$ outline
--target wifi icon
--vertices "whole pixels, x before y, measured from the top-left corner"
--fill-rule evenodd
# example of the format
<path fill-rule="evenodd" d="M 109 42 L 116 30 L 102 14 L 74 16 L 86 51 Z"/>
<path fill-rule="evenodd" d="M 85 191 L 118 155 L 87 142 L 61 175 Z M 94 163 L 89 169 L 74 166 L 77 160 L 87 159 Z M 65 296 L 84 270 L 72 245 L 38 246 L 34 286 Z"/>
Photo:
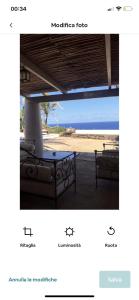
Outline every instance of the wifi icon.
<path fill-rule="evenodd" d="M 122 8 L 121 6 L 117 6 L 116 8 L 119 12 Z"/>

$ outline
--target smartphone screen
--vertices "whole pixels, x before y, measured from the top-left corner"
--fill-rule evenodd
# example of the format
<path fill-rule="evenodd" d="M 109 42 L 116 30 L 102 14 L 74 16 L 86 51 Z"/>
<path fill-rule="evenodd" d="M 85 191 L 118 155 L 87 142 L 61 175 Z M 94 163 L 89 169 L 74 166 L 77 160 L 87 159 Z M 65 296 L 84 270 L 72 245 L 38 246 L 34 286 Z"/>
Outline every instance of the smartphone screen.
<path fill-rule="evenodd" d="M 38 300 L 53 298 L 87 298 L 115 300 L 124 298 L 129 299 L 138 299 L 139 294 L 138 287 L 138 193 L 138 104 L 139 34 L 138 25 L 139 7 L 137 1 L 65 1 L 61 0 L 39 1 L 26 0 L 20 1 L 7 0 L 1 4 L 0 17 L 0 57 L 1 107 L 0 114 L 1 144 L 0 149 L 1 159 L 1 293 L 4 299 L 31 299 Z"/>

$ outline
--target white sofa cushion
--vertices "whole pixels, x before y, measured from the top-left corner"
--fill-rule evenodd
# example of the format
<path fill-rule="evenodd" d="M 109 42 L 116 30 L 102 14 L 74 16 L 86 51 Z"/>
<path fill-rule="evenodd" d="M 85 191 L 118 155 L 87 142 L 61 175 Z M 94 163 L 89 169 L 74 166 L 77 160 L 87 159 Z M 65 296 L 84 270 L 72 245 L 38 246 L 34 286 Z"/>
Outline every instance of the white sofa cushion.
<path fill-rule="evenodd" d="M 119 159 L 118 157 L 100 156 L 102 157 L 97 157 L 97 166 L 102 169 L 107 170 L 107 169 L 110 170 L 117 170 L 115 171 L 119 170 Z"/>
<path fill-rule="evenodd" d="M 23 151 L 23 149 L 31 152 L 34 152 L 35 148 L 35 145 L 30 143 L 22 142 L 20 143 L 20 147 Z"/>
<path fill-rule="evenodd" d="M 22 165 L 21 163 L 20 172 L 21 178 L 31 179 L 33 180 L 45 182 L 51 182 L 53 179 L 52 175 L 52 171 L 51 167 L 42 166 L 38 165 L 29 164 L 27 163 L 23 163 Z"/>

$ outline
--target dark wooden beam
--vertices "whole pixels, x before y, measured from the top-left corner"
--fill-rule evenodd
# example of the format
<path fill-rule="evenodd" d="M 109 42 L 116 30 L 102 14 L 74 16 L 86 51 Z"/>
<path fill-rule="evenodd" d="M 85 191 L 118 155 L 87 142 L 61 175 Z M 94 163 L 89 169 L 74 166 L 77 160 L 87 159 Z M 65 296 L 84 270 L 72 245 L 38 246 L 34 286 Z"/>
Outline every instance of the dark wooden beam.
<path fill-rule="evenodd" d="M 21 64 L 23 64 L 26 69 L 42 80 L 49 85 L 55 88 L 55 90 L 59 91 L 63 93 L 65 93 L 65 90 L 53 79 L 50 75 L 45 73 L 44 70 L 43 70 L 36 64 L 35 64 L 23 54 L 21 52 L 20 56 L 20 60 Z"/>
<path fill-rule="evenodd" d="M 35 97 L 35 94 L 39 94 L 43 93 L 42 94 L 51 92 L 55 92 L 51 90 L 51 91 L 45 88 L 44 89 L 40 88 L 42 89 L 37 89 L 27 93 L 26 94 L 27 97 L 30 97 L 30 95 L 34 95 Z M 83 87 L 81 85 L 80 87 L 78 86 L 75 88 L 70 88 L 70 89 L 66 87 L 66 88 L 63 89 L 66 91 L 66 93 L 71 90 L 74 89 L 78 89 Z M 93 88 L 93 86 L 89 84 L 89 85 L 84 88 Z M 107 85 L 108 84 L 103 84 L 103 85 L 101 83 L 101 87 L 102 86 L 104 86 L 104 89 Z M 95 87 L 100 87 L 100 86 L 100 84 L 97 84 L 96 83 Z M 115 82 L 112 84 L 116 86 L 118 84 Z M 34 87 L 33 88 L 34 90 Z"/>
<path fill-rule="evenodd" d="M 109 34 L 105 34 L 105 42 L 106 54 L 106 58 L 107 70 L 108 84 L 109 88 L 111 88 L 111 35 Z"/>
<path fill-rule="evenodd" d="M 35 102 L 54 102 L 74 100 L 91 99 L 97 98 L 110 97 L 119 96 L 119 89 L 117 88 L 115 89 L 99 90 L 95 91 L 83 92 L 75 93 L 71 93 L 63 95 L 64 94 L 55 95 L 51 95 L 35 97 L 29 97 L 27 98 Z"/>
<path fill-rule="evenodd" d="M 22 90 L 21 88 L 20 90 L 20 96 L 26 97 L 26 95 Z"/>

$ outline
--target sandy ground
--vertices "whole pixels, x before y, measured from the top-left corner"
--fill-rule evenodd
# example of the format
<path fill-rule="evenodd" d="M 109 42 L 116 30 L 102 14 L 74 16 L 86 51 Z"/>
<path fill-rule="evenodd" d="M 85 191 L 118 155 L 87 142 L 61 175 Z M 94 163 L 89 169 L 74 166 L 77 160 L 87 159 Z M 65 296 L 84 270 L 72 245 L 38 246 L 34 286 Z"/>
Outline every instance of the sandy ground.
<path fill-rule="evenodd" d="M 60 137 L 59 134 L 43 134 L 42 138 L 43 140 L 43 144 L 44 148 L 50 150 L 63 151 L 67 151 L 86 152 L 94 152 L 94 150 L 102 151 L 103 149 L 103 143 L 108 144 L 113 143 L 113 141 L 104 139 L 83 138 L 77 137 L 70 137 L 72 136 L 66 137 Z M 114 149 L 114 146 L 112 145 L 106 145 L 106 149 Z M 24 138 L 24 134 L 22 133 L 20 133 L 20 138 Z"/>
<path fill-rule="evenodd" d="M 94 152 L 94 150 L 103 150 L 103 143 L 109 143 L 112 141 L 108 140 L 102 140 L 83 138 L 64 137 L 56 137 L 58 138 L 50 139 L 51 138 L 43 140 L 44 147 L 48 149 L 48 150 L 67 151 L 89 152 Z M 105 149 L 114 149 L 114 147 L 110 145 L 109 145 L 105 147 L 107 148 Z"/>

